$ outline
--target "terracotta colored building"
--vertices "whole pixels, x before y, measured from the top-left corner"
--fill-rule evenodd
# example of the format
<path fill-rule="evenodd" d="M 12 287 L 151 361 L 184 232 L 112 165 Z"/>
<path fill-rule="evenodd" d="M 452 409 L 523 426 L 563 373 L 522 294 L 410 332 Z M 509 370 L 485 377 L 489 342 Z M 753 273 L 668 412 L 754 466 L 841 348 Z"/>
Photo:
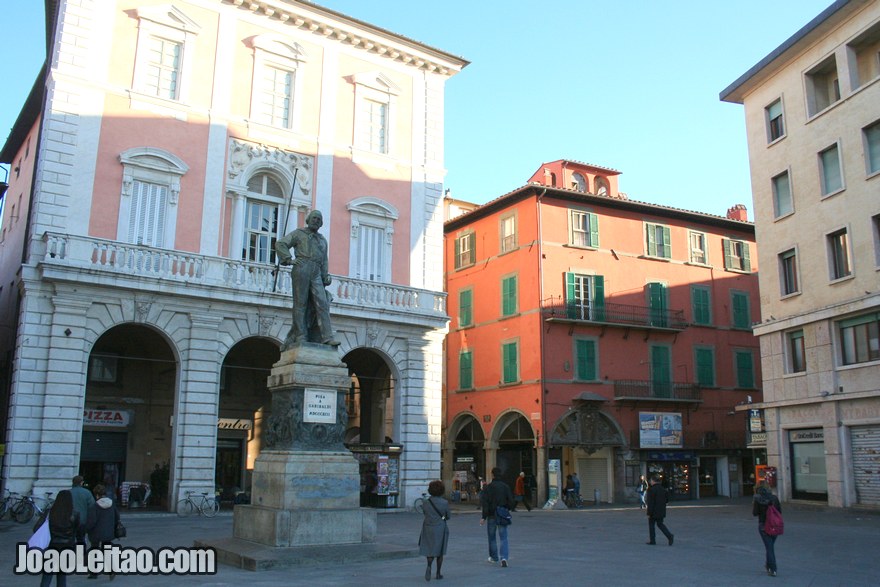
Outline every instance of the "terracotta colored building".
<path fill-rule="evenodd" d="M 726 218 L 631 200 L 618 190 L 618 171 L 578 162 L 561 160 L 542 165 L 526 185 L 445 223 L 445 277 L 451 323 L 446 342 L 446 406 L 443 452 L 444 477 L 468 495 L 496 463 L 510 483 L 521 470 L 534 480 L 539 501 L 553 495 L 567 474 L 578 472 L 583 497 L 607 502 L 633 500 L 639 474 L 660 473 L 679 499 L 750 492 L 754 465 L 763 462 L 763 452 L 750 449 L 746 415 L 733 412 L 736 406 L 760 399 L 760 354 L 751 327 L 760 319 L 754 232 L 743 205 L 732 206 Z"/>
<path fill-rule="evenodd" d="M 0 239 L 0 319 L 0 377 L 2 381 L 3 487 L 20 492 L 59 491 L 79 472 L 92 484 L 105 481 L 122 488 L 153 481 L 155 501 L 174 503 L 188 491 L 218 491 L 225 502 L 250 488 L 253 463 L 264 447 L 262 430 L 272 408 L 266 378 L 291 325 L 290 272 L 275 270 L 274 239 L 301 225 L 310 208 L 322 211 L 329 250 L 331 313 L 341 359 L 351 371 L 346 442 L 361 464 L 363 505 L 399 508 L 411 502 L 440 471 L 442 344 L 448 319 L 442 286 L 443 142 L 444 85 L 468 63 L 464 59 L 309 2 L 274 0 L 244 3 L 230 0 L 46 0 L 47 62 L 0 153 L 11 170 Z"/>

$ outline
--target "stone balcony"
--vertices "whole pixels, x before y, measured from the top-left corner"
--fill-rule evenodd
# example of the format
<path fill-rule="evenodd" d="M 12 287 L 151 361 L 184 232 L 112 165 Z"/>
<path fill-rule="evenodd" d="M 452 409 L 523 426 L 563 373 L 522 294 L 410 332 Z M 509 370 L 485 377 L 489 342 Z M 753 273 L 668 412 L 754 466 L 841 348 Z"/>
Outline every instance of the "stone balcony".
<path fill-rule="evenodd" d="M 80 282 L 94 286 L 155 293 L 283 308 L 290 307 L 291 283 L 289 271 L 284 268 L 275 275 L 275 266 L 94 238 L 47 232 L 42 238 L 43 251 L 37 251 L 42 278 L 50 280 Z M 445 307 L 446 293 L 332 275 L 333 280 L 328 289 L 332 295 L 331 313 L 357 318 L 404 320 L 410 323 L 443 328 L 448 320 Z"/>

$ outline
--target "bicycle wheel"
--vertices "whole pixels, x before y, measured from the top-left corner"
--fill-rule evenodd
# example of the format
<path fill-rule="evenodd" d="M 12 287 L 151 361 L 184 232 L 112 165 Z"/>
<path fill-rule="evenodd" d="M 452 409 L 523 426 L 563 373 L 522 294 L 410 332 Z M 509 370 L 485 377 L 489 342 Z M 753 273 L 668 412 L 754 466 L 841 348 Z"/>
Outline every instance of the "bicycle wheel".
<path fill-rule="evenodd" d="M 196 511 L 196 507 L 190 499 L 185 498 L 178 501 L 177 504 L 176 510 L 179 517 L 186 517 L 192 514 Z"/>
<path fill-rule="evenodd" d="M 33 504 L 29 502 L 22 502 L 14 508 L 12 513 L 15 521 L 21 524 L 24 524 L 30 521 L 33 517 L 35 513 L 35 509 Z"/>
<path fill-rule="evenodd" d="M 424 498 L 420 497 L 414 501 L 413 506 L 414 511 L 419 512 L 423 511 Z"/>
<path fill-rule="evenodd" d="M 201 511 L 204 516 L 208 517 L 212 517 L 216 516 L 220 509 L 220 503 L 214 498 L 205 498 L 202 504 Z"/>

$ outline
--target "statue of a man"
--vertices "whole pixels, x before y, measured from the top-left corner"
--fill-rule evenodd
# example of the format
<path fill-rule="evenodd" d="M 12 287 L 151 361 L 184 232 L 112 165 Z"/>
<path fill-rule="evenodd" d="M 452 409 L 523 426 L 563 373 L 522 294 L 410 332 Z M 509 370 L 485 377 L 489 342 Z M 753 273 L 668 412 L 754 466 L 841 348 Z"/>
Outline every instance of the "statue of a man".
<path fill-rule="evenodd" d="M 326 239 L 318 231 L 323 224 L 322 212 L 313 209 L 305 219 L 306 227 L 294 230 L 276 241 L 275 248 L 281 265 L 291 265 L 291 280 L 293 303 L 293 324 L 284 346 L 286 348 L 301 342 L 315 342 L 335 346 L 341 344 L 333 338 L 329 313 L 329 295 L 325 288 L 331 281 L 328 271 L 328 245 Z M 310 337 L 310 326 L 313 319 L 316 323 L 316 333 Z"/>

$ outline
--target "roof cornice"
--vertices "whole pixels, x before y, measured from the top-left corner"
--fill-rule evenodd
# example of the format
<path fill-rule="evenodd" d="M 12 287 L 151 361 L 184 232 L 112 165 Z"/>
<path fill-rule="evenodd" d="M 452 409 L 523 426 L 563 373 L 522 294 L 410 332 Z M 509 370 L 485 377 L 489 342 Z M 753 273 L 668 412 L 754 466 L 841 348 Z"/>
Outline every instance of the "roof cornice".
<path fill-rule="evenodd" d="M 335 40 L 366 52 L 432 73 L 451 76 L 469 64 L 467 60 L 400 35 L 305 0 L 221 0 L 222 2 L 311 33 Z"/>
<path fill-rule="evenodd" d="M 533 197 L 549 197 L 578 204 L 632 211 L 664 218 L 674 219 L 692 223 L 718 227 L 724 229 L 754 234 L 755 228 L 754 223 L 732 219 L 710 214 L 633 200 L 585 193 L 567 189 L 550 187 L 537 184 L 529 184 L 516 189 L 444 223 L 444 232 L 448 233 L 462 228 L 479 219 L 505 209 L 518 201 Z"/>

